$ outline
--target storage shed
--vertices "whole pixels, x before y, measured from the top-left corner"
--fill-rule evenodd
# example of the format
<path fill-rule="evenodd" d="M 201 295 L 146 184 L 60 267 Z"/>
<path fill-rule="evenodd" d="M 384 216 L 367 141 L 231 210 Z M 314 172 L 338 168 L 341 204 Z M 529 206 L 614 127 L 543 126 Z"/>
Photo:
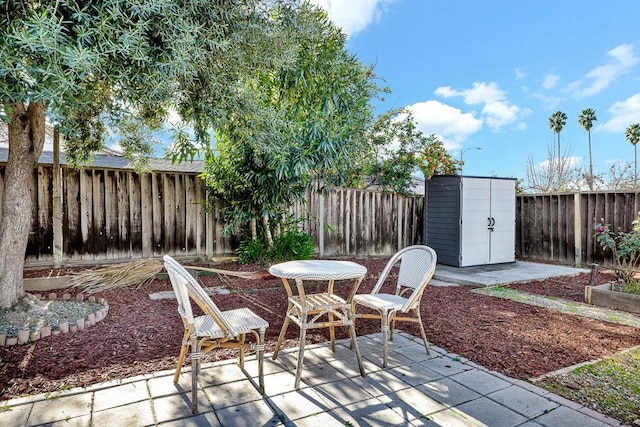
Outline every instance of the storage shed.
<path fill-rule="evenodd" d="M 431 177 L 427 182 L 425 187 L 424 232 L 424 242 L 436 251 L 439 263 L 458 267 L 515 262 L 515 178 L 477 177 L 469 176 L 444 175 Z"/>

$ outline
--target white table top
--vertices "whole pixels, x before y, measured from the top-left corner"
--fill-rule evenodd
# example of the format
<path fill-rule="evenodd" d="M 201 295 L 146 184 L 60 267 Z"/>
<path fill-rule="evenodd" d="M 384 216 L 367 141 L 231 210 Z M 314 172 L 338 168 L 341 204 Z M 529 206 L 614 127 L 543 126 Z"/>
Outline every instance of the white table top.
<path fill-rule="evenodd" d="M 316 280 L 336 280 L 359 279 L 364 277 L 367 271 L 366 267 L 356 263 L 348 261 L 322 260 L 299 260 L 285 262 L 273 265 L 269 269 L 270 274 L 277 277 L 289 279 Z"/>

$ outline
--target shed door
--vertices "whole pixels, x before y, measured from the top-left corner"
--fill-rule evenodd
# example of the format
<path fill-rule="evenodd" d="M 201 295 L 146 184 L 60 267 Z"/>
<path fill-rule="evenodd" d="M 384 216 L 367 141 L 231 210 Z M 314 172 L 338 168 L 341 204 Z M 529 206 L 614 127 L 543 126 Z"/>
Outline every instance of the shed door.
<path fill-rule="evenodd" d="M 496 263 L 513 262 L 515 259 L 515 180 L 495 179 L 491 181 L 491 216 L 493 224 L 493 229 L 490 240 L 490 263 Z"/>
<path fill-rule="evenodd" d="M 461 223 L 461 249 L 460 254 L 461 258 L 460 263 L 460 267 L 487 264 L 490 262 L 490 232 L 488 229 L 488 222 L 490 217 L 491 207 L 491 179 L 469 178 L 466 177 L 462 179 L 462 186 L 461 190 L 462 198 L 462 205 L 461 210 L 462 214 Z"/>

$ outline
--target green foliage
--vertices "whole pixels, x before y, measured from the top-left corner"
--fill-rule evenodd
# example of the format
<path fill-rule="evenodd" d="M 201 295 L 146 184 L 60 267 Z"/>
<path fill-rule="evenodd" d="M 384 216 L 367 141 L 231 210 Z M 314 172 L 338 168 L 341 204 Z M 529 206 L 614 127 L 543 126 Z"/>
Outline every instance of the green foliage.
<path fill-rule="evenodd" d="M 194 125 L 199 142 L 205 143 L 206 125 L 227 121 L 228 112 L 242 106 L 241 75 L 282 62 L 287 56 L 278 29 L 271 24 L 265 5 L 257 0 L 211 2 L 207 0 L 190 0 L 187 6 L 180 0 L 72 0 L 6 1 L 0 14 L 0 94 L 4 109 L 0 114 L 7 122 L 15 103 L 44 102 L 49 116 L 59 127 L 65 141 L 68 160 L 77 163 L 85 162 L 92 151 L 101 148 L 105 131 L 111 126 L 121 131 L 119 143 L 131 158 L 150 154 L 153 141 L 151 131 L 161 126 L 170 108 L 177 109 L 184 120 Z"/>
<path fill-rule="evenodd" d="M 640 281 L 636 276 L 636 272 L 640 263 L 640 214 L 633 222 L 633 226 L 631 231 L 627 232 L 620 230 L 612 232 L 609 224 L 603 224 L 603 220 L 593 226 L 595 239 L 600 245 L 603 250 L 612 252 L 617 276 L 623 283 L 625 287 L 625 292 L 637 294 L 640 294 Z"/>
<path fill-rule="evenodd" d="M 625 132 L 625 139 L 635 147 L 640 140 L 640 125 L 639 123 L 635 123 L 628 126 Z"/>
<path fill-rule="evenodd" d="M 363 161 L 363 165 L 352 173 L 353 181 L 362 180 L 368 181 L 369 185 L 378 185 L 384 190 L 391 191 L 406 195 L 411 194 L 413 174 L 419 169 L 428 180 L 435 174 L 454 174 L 459 164 L 446 151 L 443 143 L 434 135 L 425 136 L 419 129 L 411 113 L 405 110 L 392 110 L 378 117 L 376 121 L 369 129 L 368 136 L 373 148 L 369 157 Z"/>
<path fill-rule="evenodd" d="M 252 239 L 248 236 L 242 240 L 236 252 L 239 257 L 239 262 L 242 264 L 254 263 L 263 264 L 268 264 L 273 262 L 289 260 L 299 260 L 310 259 L 315 250 L 315 246 L 312 237 L 298 229 L 298 225 L 299 221 L 286 221 L 284 227 L 283 231 L 274 238 L 273 245 L 270 246 L 265 238 Z"/>
<path fill-rule="evenodd" d="M 277 219 L 294 204 L 302 201 L 306 191 L 314 186 L 341 185 L 347 180 L 345 170 L 352 170 L 368 145 L 364 134 L 373 117 L 371 101 L 380 91 L 371 68 L 364 66 L 346 50 L 344 33 L 330 22 L 324 10 L 304 2 L 297 8 L 278 3 L 271 16 L 274 24 L 294 48 L 289 62 L 245 75 L 242 82 L 246 109 L 229 115 L 226 122 L 217 127 L 215 151 L 205 153 L 206 167 L 203 177 L 211 193 L 212 198 L 221 202 L 225 220 L 234 225 L 243 225 L 255 218 Z"/>

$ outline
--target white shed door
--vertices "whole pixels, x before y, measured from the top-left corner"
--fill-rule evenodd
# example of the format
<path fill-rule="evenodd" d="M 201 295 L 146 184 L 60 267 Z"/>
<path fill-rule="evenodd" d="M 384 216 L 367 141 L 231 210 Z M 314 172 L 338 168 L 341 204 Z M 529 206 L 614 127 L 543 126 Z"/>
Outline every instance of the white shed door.
<path fill-rule="evenodd" d="M 461 259 L 460 266 L 467 266 L 488 264 L 490 261 L 490 232 L 488 228 L 491 209 L 491 179 L 469 178 L 466 177 L 462 179 L 461 233 L 460 234 L 461 241 L 460 248 L 460 253 Z"/>
<path fill-rule="evenodd" d="M 495 179 L 491 181 L 491 214 L 493 231 L 491 232 L 490 245 L 490 263 L 502 263 L 515 261 L 515 180 Z"/>

